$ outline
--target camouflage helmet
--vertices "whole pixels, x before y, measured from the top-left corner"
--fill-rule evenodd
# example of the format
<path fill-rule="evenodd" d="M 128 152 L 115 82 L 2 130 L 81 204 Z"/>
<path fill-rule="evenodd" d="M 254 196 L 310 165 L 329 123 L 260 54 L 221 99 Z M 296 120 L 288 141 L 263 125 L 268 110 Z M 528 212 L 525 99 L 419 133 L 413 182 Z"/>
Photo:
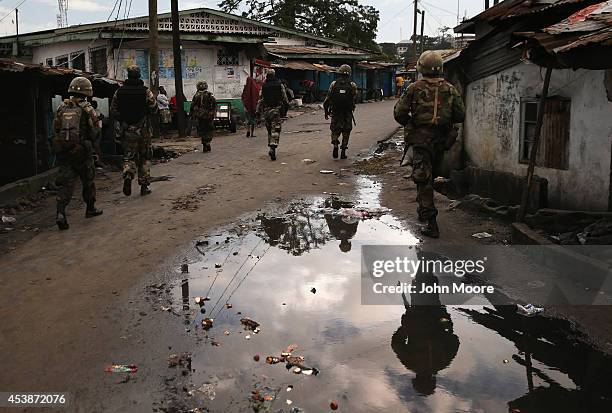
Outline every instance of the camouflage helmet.
<path fill-rule="evenodd" d="M 206 81 L 199 81 L 197 84 L 197 90 L 200 91 L 204 91 L 208 90 L 208 85 Z"/>
<path fill-rule="evenodd" d="M 342 75 L 346 75 L 350 76 L 352 72 L 352 70 L 350 66 L 346 64 L 343 64 L 339 69 L 339 73 Z"/>
<path fill-rule="evenodd" d="M 127 69 L 127 74 L 129 79 L 140 79 L 141 77 L 141 70 L 139 66 L 135 65 L 130 65 Z"/>
<path fill-rule="evenodd" d="M 83 77 L 75 77 L 71 82 L 68 89 L 68 93 L 71 95 L 77 95 L 89 97 L 93 97 L 93 90 L 91 82 L 87 78 Z"/>
<path fill-rule="evenodd" d="M 443 60 L 440 54 L 436 51 L 424 51 L 421 55 L 417 63 L 417 71 L 425 76 L 430 75 L 440 75 L 443 70 Z"/>

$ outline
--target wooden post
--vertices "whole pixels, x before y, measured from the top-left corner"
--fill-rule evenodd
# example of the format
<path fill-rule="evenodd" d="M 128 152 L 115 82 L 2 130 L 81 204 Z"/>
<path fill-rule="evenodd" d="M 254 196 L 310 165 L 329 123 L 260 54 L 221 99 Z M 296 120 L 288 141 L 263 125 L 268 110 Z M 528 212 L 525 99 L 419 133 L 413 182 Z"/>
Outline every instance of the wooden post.
<path fill-rule="evenodd" d="M 421 13 L 421 35 L 420 33 L 421 39 L 421 48 L 420 52 L 421 54 L 424 52 L 425 44 L 424 30 L 425 22 L 425 10 L 422 10 Z"/>
<path fill-rule="evenodd" d="M 418 54 L 417 56 L 418 51 L 417 46 L 417 35 L 418 21 L 417 23 L 419 10 L 418 9 L 418 0 L 414 0 L 414 15 L 413 36 L 413 44 L 414 58 L 418 60 Z"/>
<path fill-rule="evenodd" d="M 158 27 L 157 4 L 157 0 L 149 0 L 149 33 L 150 45 L 149 49 L 150 55 L 150 90 L 156 95 L 158 94 L 159 86 L 159 36 Z"/>
<path fill-rule="evenodd" d="M 553 70 L 552 66 L 548 66 L 546 71 L 544 83 L 538 107 L 538 112 L 535 135 L 533 145 L 531 151 L 526 181 L 523 189 L 522 200 L 518 215 L 517 222 L 524 222 L 530 200 L 532 183 L 541 135 L 544 117 L 545 105 L 548 95 L 552 71 Z"/>
<path fill-rule="evenodd" d="M 185 115 L 184 106 L 185 100 L 183 90 L 182 67 L 182 59 L 180 35 L 180 26 L 179 15 L 178 0 L 171 0 L 171 7 L 173 42 L 174 70 L 176 97 L 178 134 L 179 138 L 185 138 Z"/>

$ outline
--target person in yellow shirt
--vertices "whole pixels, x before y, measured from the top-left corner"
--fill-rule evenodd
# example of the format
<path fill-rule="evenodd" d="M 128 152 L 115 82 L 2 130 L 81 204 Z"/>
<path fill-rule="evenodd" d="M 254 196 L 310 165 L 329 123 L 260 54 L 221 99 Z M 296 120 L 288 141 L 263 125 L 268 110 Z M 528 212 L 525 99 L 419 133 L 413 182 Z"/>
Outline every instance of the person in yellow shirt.
<path fill-rule="evenodd" d="M 396 97 L 400 97 L 405 80 L 403 76 L 398 75 L 396 78 Z"/>

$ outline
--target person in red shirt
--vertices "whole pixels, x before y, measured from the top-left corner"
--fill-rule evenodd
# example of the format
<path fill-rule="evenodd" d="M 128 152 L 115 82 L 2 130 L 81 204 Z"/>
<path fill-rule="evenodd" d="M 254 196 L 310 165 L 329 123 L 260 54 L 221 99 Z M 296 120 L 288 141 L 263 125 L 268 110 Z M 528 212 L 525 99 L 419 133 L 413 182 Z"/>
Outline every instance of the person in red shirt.
<path fill-rule="evenodd" d="M 261 87 L 256 80 L 251 77 L 248 77 L 242 95 L 242 101 L 245 109 L 245 113 L 247 121 L 247 129 L 246 138 L 255 137 L 254 133 L 256 124 L 256 111 Z"/>

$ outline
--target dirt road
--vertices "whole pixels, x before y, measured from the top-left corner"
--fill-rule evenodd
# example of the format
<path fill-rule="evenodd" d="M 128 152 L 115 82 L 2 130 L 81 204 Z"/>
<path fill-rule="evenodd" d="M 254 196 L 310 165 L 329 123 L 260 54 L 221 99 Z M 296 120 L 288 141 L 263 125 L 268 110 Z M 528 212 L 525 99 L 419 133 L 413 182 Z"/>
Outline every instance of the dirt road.
<path fill-rule="evenodd" d="M 321 111 L 314 111 L 289 120 L 285 124 L 277 161 L 272 163 L 267 156 L 267 142 L 264 130 L 258 130 L 256 139 L 247 139 L 239 134 L 214 140 L 212 153 L 192 153 L 153 168 L 153 176 L 171 175 L 171 181 L 154 183 L 152 196 L 126 198 L 121 195 L 121 179 L 116 175 L 109 191 L 100 191 L 98 205 L 106 211 L 100 219 L 86 220 L 76 201 L 69 206 L 70 231 L 61 233 L 51 226 L 44 229 L 33 239 L 1 257 L 0 298 L 3 319 L 0 329 L 2 342 L 0 388 L 4 390 L 34 391 L 75 389 L 82 406 L 93 406 L 102 399 L 98 386 L 104 366 L 111 361 L 110 355 L 123 353 L 127 344 L 118 329 L 125 321 L 125 303 L 130 291 L 148 274 L 160 271 L 174 254 L 195 237 L 219 225 L 228 223 L 245 212 L 253 211 L 278 198 L 289 199 L 306 194 L 327 192 L 349 193 L 352 185 L 349 179 L 341 185 L 337 176 L 319 174 L 322 169 L 338 170 L 349 166 L 359 151 L 367 151 L 397 128 L 392 115 L 393 101 L 359 105 L 356 114 L 358 125 L 353 133 L 348 161 L 332 161 L 329 133 L 329 121 L 325 122 Z M 45 212 L 47 223 L 53 223 L 53 210 L 49 207 Z M 316 160 L 314 164 L 303 163 L 304 158 Z"/>
<path fill-rule="evenodd" d="M 99 205 L 106 211 L 100 219 L 85 220 L 82 205 L 76 201 L 69 207 L 70 232 L 57 232 L 51 200 L 28 220 L 42 230 L 0 257 L 0 349 L 0 391 L 43 391 L 68 392 L 72 403 L 65 411 L 86 412 L 214 411 L 219 412 L 269 411 L 253 404 L 253 395 L 276 388 L 274 411 L 285 404 L 326 412 L 331 400 L 339 401 L 343 411 L 458 411 L 506 412 L 509 406 L 521 407 L 524 398 L 549 400 L 537 390 L 556 380 L 567 395 L 547 402 L 552 411 L 583 403 L 584 397 L 592 397 L 594 411 L 606 411 L 612 400 L 609 390 L 600 385 L 612 370 L 612 361 L 586 344 L 566 321 L 538 316 L 529 324 L 510 307 L 486 310 L 439 305 L 425 310 L 411 306 L 364 306 L 358 278 L 362 246 L 417 243 L 416 190 L 396 169 L 400 154 L 392 147 L 379 157 L 369 157 L 378 142 L 398 129 L 392 115 L 393 101 L 358 105 L 348 161 L 332 160 L 328 123 L 317 109 L 285 121 L 277 162 L 269 161 L 264 130 L 251 140 L 239 134 L 215 139 L 212 153 L 192 152 L 153 167 L 153 176 L 166 179 L 154 183 L 152 196 L 124 198 L 118 172 L 100 178 Z M 509 225 L 451 208 L 449 199 L 437 195 L 443 239 L 425 241 L 433 249 L 508 244 Z M 387 207 L 393 212 L 376 219 L 332 215 L 320 204 L 332 192 L 373 211 Z M 264 362 L 267 355 L 281 350 L 297 342 L 308 366 L 303 374 Z M 190 367 L 167 367 L 169 354 L 194 353 Z M 137 374 L 104 373 L 110 363 L 137 364 Z M 239 320 L 248 315 L 262 323 L 262 334 L 245 331 Z M 550 280 L 525 280 L 510 274 L 506 288 L 524 292 L 525 281 L 538 281 L 542 285 Z M 536 376 L 524 370 L 527 354 L 539 364 Z M 200 309 L 192 298 L 210 295 L 213 301 Z M 214 318 L 215 328 L 205 331 L 200 327 L 204 317 Z M 606 318 L 597 324 L 604 340 L 609 331 Z M 492 237 L 479 241 L 471 235 L 486 230 Z M 306 377 L 314 372 L 310 367 L 321 367 L 320 377 Z M 189 272 L 181 275 L 181 265 L 188 264 Z M 255 274 L 243 284 L 258 264 Z"/>

